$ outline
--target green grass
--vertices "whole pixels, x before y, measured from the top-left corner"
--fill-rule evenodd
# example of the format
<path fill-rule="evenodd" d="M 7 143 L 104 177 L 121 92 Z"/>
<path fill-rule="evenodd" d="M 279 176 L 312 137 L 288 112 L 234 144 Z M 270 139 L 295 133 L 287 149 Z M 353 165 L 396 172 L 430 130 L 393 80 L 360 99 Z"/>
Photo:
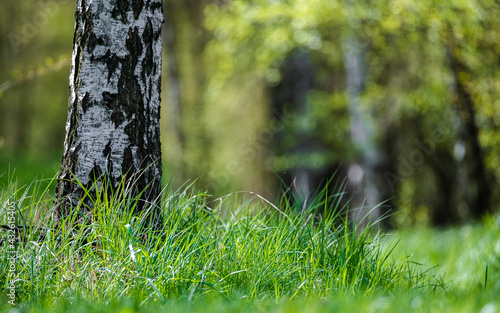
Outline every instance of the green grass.
<path fill-rule="evenodd" d="M 339 205 L 341 195 L 319 194 L 305 213 L 301 213 L 283 198 L 277 206 L 252 195 L 236 194 L 214 201 L 188 187 L 177 191 L 165 189 L 161 204 L 164 220 L 164 230 L 155 234 L 143 230 L 143 217 L 131 213 L 138 200 L 127 196 L 127 185 L 108 197 L 94 196 L 95 211 L 92 223 L 75 227 L 56 227 L 48 182 L 38 182 L 19 189 L 12 183 L 0 190 L 0 206 L 16 208 L 17 224 L 33 226 L 22 242 L 16 243 L 17 258 L 15 264 L 16 308 L 22 312 L 256 312 L 444 312 L 494 312 L 500 309 L 499 295 L 500 241 L 498 222 L 492 218 L 486 219 L 484 223 L 446 231 L 422 230 L 387 236 L 365 230 L 343 221 Z M 0 298 L 4 298 L 0 311 L 13 309 L 7 302 L 9 263 L 7 241 L 0 245 Z M 73 225 L 80 217 L 76 210 L 58 225 Z M 323 210 L 334 213 L 318 218 L 315 213 Z M 5 219 L 5 210 L 2 210 L 2 224 Z"/>
<path fill-rule="evenodd" d="M 414 261 L 434 266 L 433 272 L 446 278 L 446 284 L 449 289 L 463 292 L 490 291 L 500 295 L 500 217 L 486 216 L 482 222 L 448 229 L 416 229 L 401 231 L 397 236 L 401 238 L 398 247 L 393 254 L 394 258 L 411 254 Z"/>

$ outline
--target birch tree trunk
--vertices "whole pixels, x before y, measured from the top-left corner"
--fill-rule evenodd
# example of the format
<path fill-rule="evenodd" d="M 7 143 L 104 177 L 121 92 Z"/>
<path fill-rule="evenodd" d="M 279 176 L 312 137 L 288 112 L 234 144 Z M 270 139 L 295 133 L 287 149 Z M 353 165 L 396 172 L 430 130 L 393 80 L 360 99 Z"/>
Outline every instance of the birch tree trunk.
<path fill-rule="evenodd" d="M 77 0 L 75 28 L 70 83 L 69 109 L 61 171 L 58 177 L 56 196 L 60 216 L 65 216 L 71 208 L 80 204 L 83 211 L 92 210 L 93 206 L 80 184 L 87 190 L 99 190 L 104 186 L 111 189 L 117 188 L 122 180 L 133 185 L 132 196 L 142 195 L 136 210 L 141 210 L 158 198 L 160 192 L 161 168 L 160 131 L 159 127 L 160 109 L 161 62 L 162 41 L 160 35 L 163 19 L 162 0 Z M 155 209 L 154 218 L 159 218 L 159 212 Z"/>
<path fill-rule="evenodd" d="M 379 205 L 381 201 L 380 196 L 380 192 L 375 182 L 376 170 L 381 158 L 374 139 L 375 126 L 368 113 L 362 106 L 360 95 L 364 88 L 366 74 L 364 60 L 364 52 L 356 38 L 352 36 L 347 38 L 344 44 L 345 55 L 344 59 L 346 78 L 346 95 L 348 107 L 351 117 L 350 130 L 352 141 L 354 146 L 359 152 L 361 156 L 361 161 L 350 165 L 348 171 L 349 186 L 353 197 L 351 203 L 352 218 L 360 220 L 364 226 L 379 219 L 381 214 Z"/>

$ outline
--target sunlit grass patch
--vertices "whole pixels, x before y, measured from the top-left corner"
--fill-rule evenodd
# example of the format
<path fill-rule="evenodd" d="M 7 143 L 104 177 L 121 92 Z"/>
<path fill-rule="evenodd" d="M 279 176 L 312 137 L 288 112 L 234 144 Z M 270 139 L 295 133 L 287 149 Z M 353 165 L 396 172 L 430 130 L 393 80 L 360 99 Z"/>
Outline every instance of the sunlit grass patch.
<path fill-rule="evenodd" d="M 401 231 L 396 235 L 400 241 L 392 256 L 396 258 L 411 255 L 414 261 L 434 267 L 433 272 L 446 277 L 446 285 L 450 288 L 463 291 L 474 290 L 492 290 L 500 295 L 500 221 L 498 217 L 492 216 L 485 216 L 482 221 L 467 225 L 445 229 L 436 229 L 426 228 Z"/>
<path fill-rule="evenodd" d="M 394 245 L 382 246 L 381 236 L 347 222 L 340 207 L 339 194 L 331 195 L 320 193 L 305 210 L 296 210 L 291 202 L 285 201 L 276 205 L 262 199 L 237 205 L 234 211 L 221 212 L 220 208 L 233 205 L 229 196 L 210 208 L 207 194 L 196 192 L 190 187 L 174 191 L 165 189 L 160 205 L 163 216 L 163 229 L 155 234 L 143 228 L 143 215 L 133 213 L 138 199 L 121 190 L 104 198 L 94 189 L 94 213 L 92 217 L 83 224 L 77 208 L 63 220 L 53 218 L 53 199 L 38 182 L 22 189 L 10 188 L 1 190 L 0 198 L 3 206 L 14 205 L 18 214 L 19 240 L 16 244 L 17 257 L 15 271 L 16 303 L 31 306 L 54 304 L 81 303 L 108 305 L 123 305 L 129 299 L 138 308 L 152 305 L 181 307 L 206 301 L 213 306 L 232 306 L 268 310 L 272 304 L 279 308 L 292 308 L 288 303 L 315 303 L 326 308 L 333 299 L 385 299 L 397 292 L 408 291 L 433 293 L 444 288 L 440 278 L 429 273 L 429 268 L 414 263 L 407 257 L 391 258 Z M 1 245 L 0 267 L 8 268 L 7 245 Z M 0 285 L 8 285 L 7 271 L 1 271 Z M 5 288 L 1 292 L 5 296 Z"/>

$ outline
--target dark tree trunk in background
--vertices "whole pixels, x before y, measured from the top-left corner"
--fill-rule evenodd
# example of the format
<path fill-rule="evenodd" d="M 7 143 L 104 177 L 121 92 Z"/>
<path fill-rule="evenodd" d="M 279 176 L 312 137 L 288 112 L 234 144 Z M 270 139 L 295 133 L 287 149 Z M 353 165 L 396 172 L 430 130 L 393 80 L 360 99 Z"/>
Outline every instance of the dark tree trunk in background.
<path fill-rule="evenodd" d="M 491 192 L 487 178 L 483 155 L 479 140 L 479 129 L 476 123 L 476 114 L 473 101 L 472 96 L 466 85 L 464 78 L 468 70 L 464 62 L 460 60 L 459 53 L 459 48 L 454 46 L 448 47 L 448 55 L 453 73 L 455 86 L 455 103 L 457 114 L 457 140 L 454 151 L 455 157 L 458 164 L 457 182 L 458 194 L 461 199 L 458 203 L 459 205 L 459 214 L 466 218 L 469 215 L 475 218 L 479 218 L 489 210 L 489 203 Z"/>
<path fill-rule="evenodd" d="M 77 0 L 76 19 L 70 83 L 70 94 L 64 153 L 55 196 L 59 204 L 59 215 L 63 216 L 83 201 L 82 210 L 92 210 L 92 204 L 76 180 L 89 190 L 101 189 L 105 182 L 107 188 L 114 189 L 123 180 L 134 183 L 132 196 L 137 196 L 143 191 L 137 210 L 141 210 L 159 197 L 162 170 L 161 166 L 160 133 L 159 125 L 160 109 L 161 56 L 162 42 L 160 34 L 163 21 L 162 0 L 143 1 L 101 0 L 97 1 Z M 159 211 L 154 210 L 153 218 L 159 218 Z"/>
<path fill-rule="evenodd" d="M 318 181 L 322 178 L 322 169 L 316 167 L 309 161 L 312 153 L 317 152 L 321 149 L 321 144 L 312 137 L 308 119 L 308 93 L 313 89 L 313 66 L 309 56 L 306 52 L 296 51 L 287 59 L 283 67 L 283 79 L 278 86 L 273 89 L 273 98 L 274 106 L 281 116 L 286 112 L 294 114 L 295 123 L 284 131 L 293 133 L 294 141 L 284 148 L 283 153 L 292 160 L 294 160 L 289 171 L 284 179 L 286 184 L 291 186 L 295 196 L 300 203 L 300 207 L 304 208 L 308 206 L 315 191 L 318 187 Z M 277 140 L 281 140 L 279 134 Z"/>
<path fill-rule="evenodd" d="M 308 109 L 307 95 L 313 86 L 313 70 L 311 61 L 307 53 L 297 52 L 292 58 L 289 64 L 291 71 L 283 75 L 289 75 L 290 87 L 292 100 L 291 101 L 299 121 L 305 119 L 305 123 L 299 123 L 294 130 L 296 138 L 296 145 L 293 150 L 293 153 L 299 156 L 303 155 L 307 156 L 313 152 L 314 148 L 311 144 L 310 136 L 310 132 L 307 128 L 308 123 L 307 119 Z M 308 206 L 312 193 L 316 187 L 311 177 L 313 168 L 305 164 L 296 164 L 291 171 L 293 182 L 293 189 L 302 205 L 304 207 Z"/>
<path fill-rule="evenodd" d="M 437 147 L 435 152 L 429 158 L 430 164 L 436 175 L 438 181 L 437 192 L 439 201 L 432 208 L 429 214 L 432 225 L 439 226 L 456 223 L 458 220 L 456 196 L 457 192 L 456 187 L 457 173 L 457 164 L 450 150 Z"/>

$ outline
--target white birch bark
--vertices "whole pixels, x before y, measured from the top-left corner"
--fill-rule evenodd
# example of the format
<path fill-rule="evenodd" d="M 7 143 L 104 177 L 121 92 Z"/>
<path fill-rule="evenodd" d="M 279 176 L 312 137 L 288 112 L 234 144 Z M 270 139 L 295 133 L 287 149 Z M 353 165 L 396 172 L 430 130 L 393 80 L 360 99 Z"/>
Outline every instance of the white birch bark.
<path fill-rule="evenodd" d="M 348 173 L 348 179 L 350 188 L 353 192 L 353 198 L 351 202 L 352 217 L 361 220 L 365 226 L 369 221 L 377 220 L 380 216 L 380 211 L 377 207 L 381 202 L 379 190 L 375 183 L 375 169 L 380 160 L 380 156 L 375 144 L 374 136 L 375 130 L 374 124 L 368 112 L 363 109 L 360 96 L 365 84 L 365 71 L 364 54 L 358 41 L 352 36 L 346 39 L 344 43 L 344 59 L 346 78 L 347 100 L 348 108 L 351 119 L 350 128 L 351 138 L 354 146 L 359 152 L 361 156 L 360 162 L 355 163 L 349 166 Z"/>
<path fill-rule="evenodd" d="M 125 175 L 129 177 L 141 172 L 135 177 L 137 192 L 147 189 L 142 199 L 152 202 L 159 194 L 161 174 L 161 159 L 159 122 L 162 42 L 160 34 L 163 21 L 162 0 L 77 0 L 74 42 L 70 80 L 69 110 L 63 156 L 56 197 L 70 200 L 72 205 L 76 205 L 84 195 L 82 190 L 74 181 L 74 177 L 87 188 L 100 188 L 102 179 L 106 176 L 112 187 L 116 187 Z"/>

